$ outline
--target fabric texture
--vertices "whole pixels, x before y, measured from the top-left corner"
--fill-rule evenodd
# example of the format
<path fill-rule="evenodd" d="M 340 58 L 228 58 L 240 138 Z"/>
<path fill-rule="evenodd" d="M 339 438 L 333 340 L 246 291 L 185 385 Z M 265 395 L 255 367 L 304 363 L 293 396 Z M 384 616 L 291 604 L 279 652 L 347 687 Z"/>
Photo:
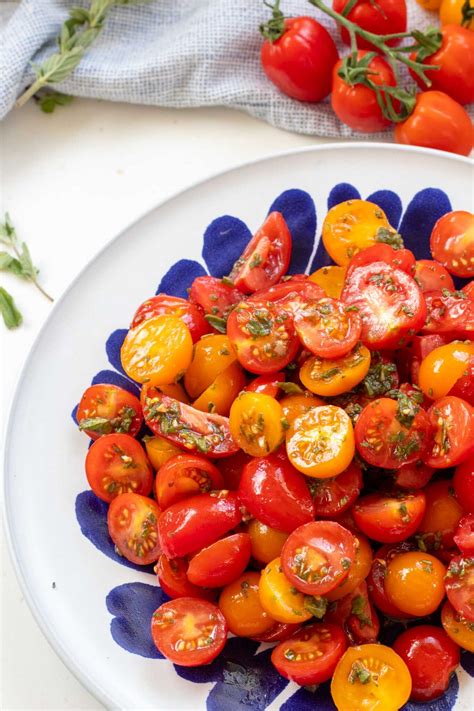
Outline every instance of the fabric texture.
<path fill-rule="evenodd" d="M 269 18 L 270 11 L 261 0 L 153 0 L 140 5 L 114 7 L 109 13 L 104 30 L 69 78 L 54 87 L 61 91 L 76 96 L 178 108 L 206 106 L 224 106 L 245 111 L 278 127 L 300 133 L 332 137 L 354 137 L 355 133 L 339 122 L 333 113 L 328 99 L 318 104 L 305 104 L 286 97 L 266 78 L 261 68 L 259 55 L 262 39 L 258 30 L 259 24 Z M 88 5 L 74 0 L 22 0 L 3 30 L 0 39 L 0 119 L 11 110 L 16 99 L 34 79 L 31 62 L 39 64 L 56 49 L 56 37 L 71 5 Z M 282 0 L 282 9 L 286 15 L 312 15 L 328 28 L 337 42 L 340 53 L 347 54 L 348 48 L 339 41 L 339 34 L 333 21 L 304 0 Z M 408 0 L 409 26 L 424 28 L 435 23 L 437 15 L 423 10 L 412 0 Z"/>

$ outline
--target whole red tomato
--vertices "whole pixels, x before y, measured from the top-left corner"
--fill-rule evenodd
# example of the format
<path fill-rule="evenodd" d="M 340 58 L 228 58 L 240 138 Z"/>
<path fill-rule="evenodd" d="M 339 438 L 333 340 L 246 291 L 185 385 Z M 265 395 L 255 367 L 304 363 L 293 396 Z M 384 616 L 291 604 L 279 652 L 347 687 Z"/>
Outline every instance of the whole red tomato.
<path fill-rule="evenodd" d="M 451 24 L 441 28 L 442 41 L 441 46 L 438 50 L 423 60 L 425 65 L 436 65 L 440 69 L 427 71 L 426 76 L 431 82 L 431 89 L 442 91 L 461 104 L 467 104 L 474 101 L 474 33 L 466 28 L 459 25 Z M 425 90 L 429 88 L 416 73 L 409 71 L 421 88 Z M 412 53 L 411 58 L 415 59 L 416 53 Z"/>
<path fill-rule="evenodd" d="M 467 156 L 471 151 L 473 143 L 473 126 L 470 117 L 461 105 L 445 93 L 438 91 L 428 91 L 417 95 L 415 108 L 409 117 L 395 127 L 395 138 L 398 143 L 421 146 L 455 153 Z"/>
<path fill-rule="evenodd" d="M 354 130 L 369 133 L 382 131 L 391 123 L 383 114 L 378 102 L 375 91 L 371 88 L 362 84 L 356 84 L 352 85 L 338 74 L 344 60 L 340 60 L 333 68 L 333 82 L 331 99 L 332 107 L 339 119 Z M 370 79 L 374 84 L 396 86 L 396 80 L 392 70 L 388 63 L 382 57 L 376 56 L 369 63 Z M 361 60 L 368 52 L 364 50 L 358 52 L 357 59 Z"/>
<path fill-rule="evenodd" d="M 282 35 L 272 41 L 268 32 L 262 30 L 266 39 L 261 48 L 261 62 L 267 77 L 285 94 L 300 101 L 317 102 L 325 98 L 331 91 L 331 72 L 339 57 L 335 43 L 325 28 L 312 17 L 299 17 L 282 20 Z"/>
<path fill-rule="evenodd" d="M 407 31 L 407 10 L 405 0 L 370 0 L 358 0 L 348 14 L 346 18 L 363 29 L 378 35 L 392 34 Z M 341 15 L 349 0 L 333 0 L 333 9 Z M 365 49 L 376 49 L 371 43 L 357 35 L 357 47 Z M 341 37 L 345 44 L 350 45 L 350 36 L 346 28 L 340 26 Z M 394 46 L 401 41 L 397 37 L 387 41 L 387 45 Z"/>

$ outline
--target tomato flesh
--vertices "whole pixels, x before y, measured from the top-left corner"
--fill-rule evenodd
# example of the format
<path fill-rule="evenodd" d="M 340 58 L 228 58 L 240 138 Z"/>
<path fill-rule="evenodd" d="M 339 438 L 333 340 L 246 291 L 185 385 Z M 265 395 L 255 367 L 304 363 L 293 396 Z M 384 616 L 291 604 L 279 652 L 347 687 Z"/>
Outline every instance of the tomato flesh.
<path fill-rule="evenodd" d="M 180 317 L 189 329 L 193 342 L 196 343 L 204 335 L 212 330 L 208 322 L 205 320 L 203 310 L 199 306 L 179 297 L 169 296 L 166 294 L 159 294 L 148 299 L 138 308 L 132 320 L 130 327 L 132 329 L 139 325 L 146 320 L 162 314 L 170 314 Z"/>
<path fill-rule="evenodd" d="M 464 618 L 472 622 L 474 621 L 474 556 L 469 556 L 458 556 L 452 559 L 449 565 L 446 573 L 445 582 L 446 592 L 448 599 L 456 611 Z"/>
<path fill-rule="evenodd" d="M 316 302 L 308 303 L 303 309 L 299 310 L 294 319 L 296 331 L 303 346 L 316 355 L 326 358 L 338 358 L 345 355 L 354 348 L 360 337 L 362 325 L 357 312 L 348 310 L 343 303 L 335 299 L 325 298 Z"/>
<path fill-rule="evenodd" d="M 331 518 L 340 514 L 349 509 L 358 497 L 363 484 L 361 468 L 357 462 L 353 461 L 348 468 L 336 477 L 328 479 L 312 479 L 308 482 L 312 491 L 316 517 Z"/>
<path fill-rule="evenodd" d="M 128 434 L 133 437 L 137 434 L 143 421 L 142 412 L 139 399 L 122 388 L 114 385 L 104 384 L 97 384 L 88 388 L 84 393 L 79 404 L 76 417 L 80 429 L 94 441 L 101 436 L 113 433 L 121 433 Z"/>
<path fill-rule="evenodd" d="M 134 493 L 124 493 L 115 497 L 110 504 L 107 517 L 107 521 L 109 533 L 117 549 L 128 560 L 139 565 L 147 565 L 156 561 L 161 553 L 160 543 L 158 539 L 158 521 L 161 512 L 157 504 L 153 499 Z"/>
<path fill-rule="evenodd" d="M 356 524 L 363 533 L 374 540 L 384 543 L 393 543 L 402 541 L 414 534 L 420 525 L 425 511 L 426 501 L 424 492 L 419 491 L 412 493 L 403 492 L 397 495 L 387 495 L 376 493 L 363 496 L 359 498 L 353 508 L 353 515 Z"/>
<path fill-rule="evenodd" d="M 223 478 L 217 467 L 202 455 L 177 454 L 160 467 L 155 480 L 155 492 L 157 500 L 161 508 L 165 509 L 178 501 L 185 499 L 200 493 L 208 492 L 214 489 L 225 489 Z"/>

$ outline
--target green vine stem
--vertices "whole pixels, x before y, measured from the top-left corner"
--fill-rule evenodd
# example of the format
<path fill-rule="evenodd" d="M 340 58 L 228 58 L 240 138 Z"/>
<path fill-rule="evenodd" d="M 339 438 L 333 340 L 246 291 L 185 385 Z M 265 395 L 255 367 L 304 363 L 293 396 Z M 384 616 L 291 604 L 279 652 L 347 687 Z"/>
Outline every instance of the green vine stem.
<path fill-rule="evenodd" d="M 280 0 L 275 0 L 274 4 L 265 0 L 264 1 L 264 5 L 272 10 L 272 17 L 267 22 L 260 25 L 259 29 L 263 37 L 271 43 L 275 42 L 283 35 L 285 28 L 285 17 L 283 13 L 280 9 Z"/>
<path fill-rule="evenodd" d="M 465 0 L 465 1 L 461 9 L 462 15 L 462 20 L 461 25 L 464 27 L 469 27 L 471 21 L 474 17 L 474 6 L 472 6 L 470 0 Z"/>

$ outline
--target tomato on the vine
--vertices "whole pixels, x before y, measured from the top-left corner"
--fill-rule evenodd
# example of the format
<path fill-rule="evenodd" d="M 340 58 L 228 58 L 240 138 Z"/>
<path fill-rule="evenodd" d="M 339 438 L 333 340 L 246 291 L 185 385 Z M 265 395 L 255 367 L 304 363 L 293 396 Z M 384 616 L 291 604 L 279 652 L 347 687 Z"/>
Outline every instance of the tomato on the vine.
<path fill-rule="evenodd" d="M 355 3 L 351 3 L 351 10 L 345 15 L 347 19 L 368 32 L 378 35 L 396 34 L 405 32 L 407 27 L 407 10 L 405 0 L 380 0 L 376 3 L 366 0 L 359 0 Z M 349 0 L 333 0 L 333 9 L 343 15 Z M 364 38 L 357 36 L 357 46 L 364 49 L 375 50 L 374 45 Z M 347 45 L 351 44 L 349 31 L 341 25 L 340 29 L 342 41 Z M 387 40 L 388 46 L 394 46 L 400 42 L 400 38 L 392 38 Z"/>
<path fill-rule="evenodd" d="M 134 438 L 126 434 L 109 434 L 101 437 L 92 444 L 87 453 L 85 464 L 86 474 L 90 487 L 98 497 L 109 503 L 117 496 L 124 493 L 136 493 L 146 496 L 150 493 L 153 483 L 153 471 L 142 447 Z"/>
<path fill-rule="evenodd" d="M 101 436 L 113 433 L 123 433 L 134 437 L 140 429 L 143 420 L 142 409 L 138 398 L 126 390 L 117 386 L 108 384 L 98 384 L 88 387 L 82 396 L 78 407 L 76 417 L 79 427 L 86 435 L 95 440 Z"/>

